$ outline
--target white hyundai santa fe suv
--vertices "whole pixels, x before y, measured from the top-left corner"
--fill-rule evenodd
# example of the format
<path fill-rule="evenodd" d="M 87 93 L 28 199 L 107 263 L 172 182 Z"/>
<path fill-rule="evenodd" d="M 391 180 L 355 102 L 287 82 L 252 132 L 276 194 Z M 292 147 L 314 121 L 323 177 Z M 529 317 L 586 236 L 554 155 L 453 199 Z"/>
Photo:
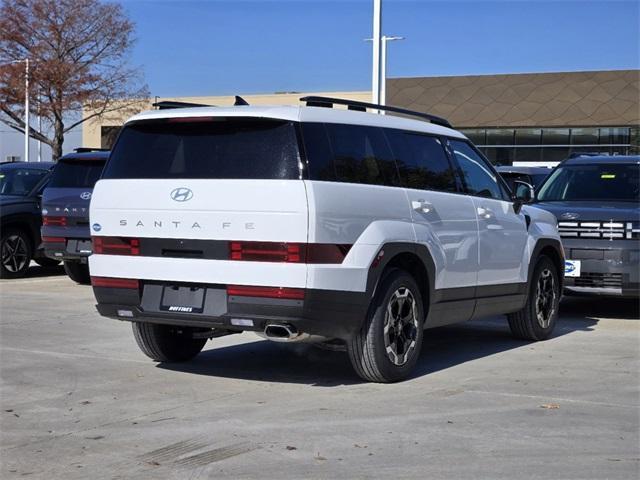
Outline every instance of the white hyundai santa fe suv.
<path fill-rule="evenodd" d="M 516 200 L 487 160 L 468 139 L 439 117 L 387 107 L 404 117 L 366 112 L 377 105 L 320 97 L 304 97 L 305 106 L 168 108 L 142 113 L 126 121 L 93 194 L 90 211 L 94 253 L 89 261 L 97 307 L 102 315 L 132 322 L 135 339 L 143 352 L 157 362 L 188 361 L 200 352 L 208 338 L 252 330 L 273 341 L 337 342 L 345 346 L 357 374 L 373 382 L 393 382 L 407 377 L 418 360 L 425 329 L 492 315 L 507 314 L 511 331 L 519 338 L 538 341 L 549 337 L 555 325 L 562 286 L 564 256 L 554 215 Z"/>

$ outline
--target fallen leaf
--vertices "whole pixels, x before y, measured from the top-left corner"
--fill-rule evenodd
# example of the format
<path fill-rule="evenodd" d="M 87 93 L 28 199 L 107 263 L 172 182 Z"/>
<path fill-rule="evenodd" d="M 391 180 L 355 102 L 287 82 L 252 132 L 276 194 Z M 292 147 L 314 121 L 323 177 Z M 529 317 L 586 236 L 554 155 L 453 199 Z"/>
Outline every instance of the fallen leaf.
<path fill-rule="evenodd" d="M 548 409 L 559 409 L 561 405 L 553 403 L 548 403 L 550 404 L 546 404 L 540 405 L 541 408 Z"/>

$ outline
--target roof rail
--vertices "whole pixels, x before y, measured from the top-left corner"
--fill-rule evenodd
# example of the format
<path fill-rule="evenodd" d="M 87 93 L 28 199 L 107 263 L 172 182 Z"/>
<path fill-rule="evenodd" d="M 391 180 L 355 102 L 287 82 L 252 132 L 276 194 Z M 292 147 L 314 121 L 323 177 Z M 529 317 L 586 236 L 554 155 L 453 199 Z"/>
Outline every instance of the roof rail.
<path fill-rule="evenodd" d="M 346 105 L 349 110 L 361 111 L 365 112 L 367 108 L 388 111 L 427 120 L 434 124 L 444 126 L 449 128 L 453 128 L 450 122 L 444 118 L 426 113 L 418 112 L 397 107 L 376 104 L 351 100 L 317 96 L 306 96 L 299 99 L 301 101 L 306 102 L 307 106 L 333 108 L 333 105 Z"/>
<path fill-rule="evenodd" d="M 107 148 L 103 148 L 83 147 L 79 147 L 74 149 L 74 152 L 78 153 L 97 152 L 106 152 L 110 150 Z"/>
<path fill-rule="evenodd" d="M 214 105 L 201 104 L 175 101 L 159 101 L 161 102 L 156 102 L 151 105 L 159 110 L 170 109 L 184 108 L 197 107 L 209 107 Z"/>

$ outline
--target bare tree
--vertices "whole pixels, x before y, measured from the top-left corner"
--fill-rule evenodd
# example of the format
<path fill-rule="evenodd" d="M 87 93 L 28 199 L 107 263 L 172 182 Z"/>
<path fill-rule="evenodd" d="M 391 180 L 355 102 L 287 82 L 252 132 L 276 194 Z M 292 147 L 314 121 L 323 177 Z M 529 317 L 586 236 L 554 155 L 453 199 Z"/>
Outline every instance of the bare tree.
<path fill-rule="evenodd" d="M 121 5 L 93 0 L 1 0 L 0 5 L 0 120 L 17 131 L 24 132 L 24 63 L 10 63 L 30 58 L 30 110 L 43 118 L 43 129 L 39 131 L 30 125 L 29 136 L 51 146 L 54 160 L 61 156 L 65 133 L 85 121 L 114 111 L 133 108 L 140 99 L 148 97 L 147 87 L 143 84 L 140 70 L 129 65 L 128 60 L 133 42 L 134 25 L 126 16 Z M 90 113 L 82 119 L 83 108 Z"/>

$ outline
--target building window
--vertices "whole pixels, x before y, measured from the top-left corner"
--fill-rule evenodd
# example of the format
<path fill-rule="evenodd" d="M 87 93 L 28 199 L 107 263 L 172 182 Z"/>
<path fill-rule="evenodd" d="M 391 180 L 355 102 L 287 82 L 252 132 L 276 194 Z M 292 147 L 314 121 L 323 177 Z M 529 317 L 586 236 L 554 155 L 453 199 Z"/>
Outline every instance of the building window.
<path fill-rule="evenodd" d="M 120 126 L 102 126 L 101 129 L 101 148 L 105 148 L 110 149 L 112 148 L 119 133 L 121 128 Z"/>
<path fill-rule="evenodd" d="M 492 162 L 497 165 L 508 164 L 515 162 L 558 162 L 563 160 L 573 153 L 593 153 L 613 155 L 622 155 L 632 153 L 640 153 L 640 127 L 608 127 L 604 128 L 588 127 L 576 128 L 519 128 L 509 129 L 501 128 L 473 129 L 463 130 L 486 156 Z M 481 143 L 483 137 L 485 141 Z"/>

